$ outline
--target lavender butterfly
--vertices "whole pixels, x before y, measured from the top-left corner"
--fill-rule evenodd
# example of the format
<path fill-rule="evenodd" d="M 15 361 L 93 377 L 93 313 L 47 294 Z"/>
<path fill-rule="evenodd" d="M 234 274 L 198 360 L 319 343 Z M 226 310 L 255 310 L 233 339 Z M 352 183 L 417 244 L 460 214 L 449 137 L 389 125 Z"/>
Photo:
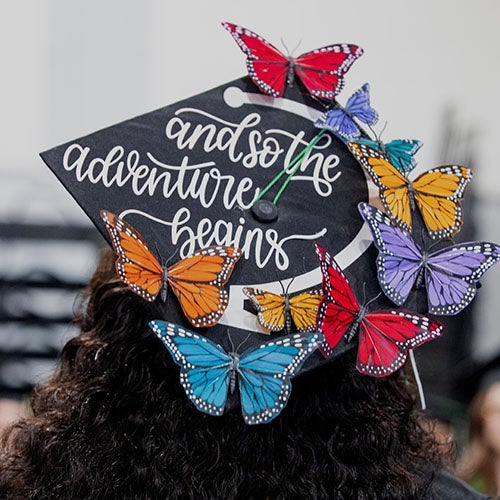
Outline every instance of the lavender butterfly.
<path fill-rule="evenodd" d="M 409 233 L 398 227 L 393 226 L 389 217 L 376 208 L 365 203 L 359 203 L 358 209 L 370 229 L 374 243 L 379 251 L 377 262 L 379 284 L 385 293 L 396 305 L 403 305 L 413 288 L 422 286 L 424 281 L 427 290 L 428 312 L 437 315 L 455 315 L 467 306 L 475 296 L 478 282 L 485 272 L 500 260 L 500 246 L 487 242 L 469 242 L 449 246 L 433 252 L 423 251 L 414 241 Z"/>
<path fill-rule="evenodd" d="M 369 97 L 369 85 L 367 82 L 349 98 L 344 108 L 339 106 L 326 112 L 324 116 L 316 121 L 314 125 L 319 128 L 331 131 L 344 139 L 349 140 L 360 136 L 361 132 L 355 120 L 356 119 L 370 126 L 374 125 L 378 119 L 378 113 L 370 106 Z"/>

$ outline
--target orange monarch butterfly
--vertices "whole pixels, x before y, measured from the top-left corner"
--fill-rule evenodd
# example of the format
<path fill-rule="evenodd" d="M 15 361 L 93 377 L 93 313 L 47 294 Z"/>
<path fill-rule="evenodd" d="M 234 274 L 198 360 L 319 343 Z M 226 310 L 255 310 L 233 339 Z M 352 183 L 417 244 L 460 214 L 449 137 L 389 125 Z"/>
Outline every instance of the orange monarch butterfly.
<path fill-rule="evenodd" d="M 361 165 L 368 171 L 379 190 L 381 200 L 385 208 L 404 230 L 411 232 L 412 218 L 415 202 L 419 209 L 430 237 L 434 239 L 450 237 L 461 229 L 462 222 L 462 210 L 460 205 L 465 190 L 472 178 L 472 173 L 468 168 L 460 166 L 444 166 L 429 170 L 413 181 L 409 180 L 392 165 L 384 154 L 364 144 L 349 142 L 348 147 Z"/>
<path fill-rule="evenodd" d="M 196 327 L 209 327 L 215 325 L 224 313 L 228 304 L 228 293 L 223 287 L 230 277 L 235 264 L 241 256 L 241 250 L 224 246 L 212 246 L 197 251 L 192 255 L 170 266 L 161 265 L 149 249 L 143 237 L 129 223 L 107 211 L 102 210 L 101 215 L 111 239 L 114 250 L 119 257 L 115 264 L 118 277 L 137 294 L 148 301 L 153 301 L 159 293 L 163 301 L 166 300 L 168 284 L 177 297 L 187 319 Z"/>
<path fill-rule="evenodd" d="M 322 294 L 321 290 L 310 290 L 291 297 L 288 295 L 288 289 L 281 295 L 266 291 L 247 287 L 242 290 L 250 300 L 257 311 L 260 324 L 271 332 L 276 332 L 285 329 L 286 333 L 290 333 L 292 320 L 295 325 L 300 332 L 311 332 L 315 330 L 317 310 L 320 302 Z"/>

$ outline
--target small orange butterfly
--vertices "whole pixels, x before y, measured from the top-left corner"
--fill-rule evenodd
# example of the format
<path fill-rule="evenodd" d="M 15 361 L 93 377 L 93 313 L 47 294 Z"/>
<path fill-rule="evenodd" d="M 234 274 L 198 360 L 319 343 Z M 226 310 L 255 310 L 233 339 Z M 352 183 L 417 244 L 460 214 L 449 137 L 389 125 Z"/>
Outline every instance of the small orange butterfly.
<path fill-rule="evenodd" d="M 151 252 L 142 236 L 128 223 L 110 212 L 102 210 L 101 215 L 111 239 L 114 250 L 119 257 L 116 263 L 116 271 L 121 280 L 131 288 L 134 292 L 148 301 L 153 301 L 159 293 L 163 301 L 166 300 L 168 284 L 177 297 L 187 319 L 196 327 L 210 327 L 217 323 L 226 310 L 229 298 L 228 293 L 223 287 L 231 276 L 234 266 L 241 256 L 241 250 L 224 246 L 212 246 L 197 251 L 192 255 L 170 266 L 162 266 Z"/>
<path fill-rule="evenodd" d="M 425 172 L 413 181 L 409 180 L 392 165 L 384 154 L 364 144 L 349 142 L 348 147 L 358 161 L 368 172 L 379 189 L 380 198 L 385 208 L 401 227 L 411 233 L 412 223 L 412 217 L 411 213 L 416 203 L 419 209 L 429 234 L 432 239 L 450 237 L 461 229 L 462 222 L 462 210 L 460 204 L 466 188 L 471 180 L 472 174 L 468 168 L 456 165 L 439 167 Z"/>
<path fill-rule="evenodd" d="M 283 295 L 277 294 L 267 291 L 247 287 L 242 290 L 250 300 L 257 311 L 260 324 L 271 332 L 276 332 L 285 329 L 286 333 L 290 333 L 291 325 L 291 319 L 300 332 L 311 332 L 315 330 L 317 310 L 322 296 L 321 290 L 310 290 L 291 297 L 289 296 L 288 291 L 284 291 Z"/>

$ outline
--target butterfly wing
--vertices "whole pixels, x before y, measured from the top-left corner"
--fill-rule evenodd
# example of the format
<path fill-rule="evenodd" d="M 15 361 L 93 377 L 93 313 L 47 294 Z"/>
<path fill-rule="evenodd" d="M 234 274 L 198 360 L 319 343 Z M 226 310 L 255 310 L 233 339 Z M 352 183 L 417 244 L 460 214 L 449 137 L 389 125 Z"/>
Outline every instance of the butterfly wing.
<path fill-rule="evenodd" d="M 357 160 L 369 173 L 373 181 L 379 189 L 380 198 L 386 210 L 396 219 L 403 229 L 410 232 L 412 223 L 409 190 L 409 180 L 392 165 L 384 154 L 369 146 L 361 143 L 349 142 L 348 147 Z"/>
<path fill-rule="evenodd" d="M 400 172 L 405 175 L 412 171 L 416 167 L 416 162 L 414 156 L 423 144 L 422 141 L 410 139 L 397 139 L 384 144 L 385 143 L 364 138 L 357 138 L 356 142 L 364 144 L 380 152 L 385 155 L 390 163 Z"/>
<path fill-rule="evenodd" d="M 332 100 L 340 93 L 344 86 L 344 75 L 349 69 L 356 59 L 362 55 L 363 51 L 359 46 L 350 44 L 336 44 L 324 47 L 301 55 L 294 59 L 294 71 L 312 96 L 323 99 Z"/>
<path fill-rule="evenodd" d="M 410 139 L 396 139 L 384 145 L 384 151 L 392 165 L 404 174 L 407 174 L 415 168 L 416 162 L 414 156 L 423 145 L 422 141 Z"/>
<path fill-rule="evenodd" d="M 325 341 L 320 347 L 321 352 L 325 358 L 329 358 L 333 355 L 333 351 L 335 347 L 348 332 L 356 319 L 357 312 L 353 310 L 347 310 L 332 300 L 331 297 L 325 294 L 322 299 L 318 308 L 316 330 L 323 334 Z"/>
<path fill-rule="evenodd" d="M 257 424 L 270 422 L 282 411 L 288 400 L 291 390 L 291 378 L 297 374 L 306 360 L 322 342 L 322 336 L 316 333 L 300 333 L 286 336 L 243 353 L 238 362 L 239 385 L 243 417 L 247 424 Z"/>
<path fill-rule="evenodd" d="M 359 342 L 357 361 L 357 369 L 362 373 L 374 377 L 382 377 L 391 374 L 403 365 L 407 356 L 407 351 L 441 335 L 443 327 L 440 323 L 431 320 L 425 316 L 414 313 L 401 311 L 367 313 L 360 325 Z"/>
<path fill-rule="evenodd" d="M 314 125 L 319 128 L 328 130 L 344 139 L 350 140 L 359 136 L 360 132 L 359 128 L 352 118 L 341 108 L 337 108 L 335 109 L 331 109 L 324 114 L 324 116 L 315 121 Z"/>
<path fill-rule="evenodd" d="M 324 116 L 315 122 L 315 126 L 319 128 L 325 128 L 340 136 L 341 138 L 349 140 L 360 136 L 361 132 L 353 117 L 354 117 L 367 124 L 372 125 L 376 123 L 378 119 L 378 113 L 369 105 L 369 84 L 366 84 L 354 93 L 348 100 L 344 110 L 343 108 L 333 108 L 326 112 Z"/>
<path fill-rule="evenodd" d="M 294 296 L 290 298 L 290 311 L 294 324 L 300 332 L 313 332 L 316 328 L 316 320 L 318 309 L 322 296 L 321 290 L 309 290 L 305 292 Z"/>
<path fill-rule="evenodd" d="M 377 259 L 377 270 L 379 283 L 386 296 L 398 305 L 403 304 L 412 290 L 423 264 L 421 251 L 408 233 L 393 225 L 388 217 L 378 209 L 365 203 L 358 203 L 358 210 L 370 229 L 374 243 L 379 252 Z"/>
<path fill-rule="evenodd" d="M 331 296 L 334 301 L 350 309 L 358 311 L 359 307 L 357 300 L 351 288 L 348 280 L 330 253 L 319 244 L 314 242 L 314 247 L 320 261 L 320 269 L 322 273 L 322 282 L 324 294 Z"/>
<path fill-rule="evenodd" d="M 351 96 L 348 100 L 345 107 L 347 113 L 364 123 L 371 126 L 376 124 L 378 120 L 378 114 L 376 110 L 370 106 L 369 93 L 369 85 L 367 82 Z"/>
<path fill-rule="evenodd" d="M 252 304 L 257 311 L 260 324 L 265 328 L 273 332 L 275 332 L 283 330 L 285 326 L 285 300 L 283 296 L 267 291 L 247 287 L 242 290 L 250 300 Z"/>
<path fill-rule="evenodd" d="M 249 75 L 254 82 L 263 93 L 278 97 L 283 96 L 290 64 L 289 60 L 275 47 L 269 43 L 263 38 L 255 33 L 245 28 L 229 23 L 225 22 L 221 24 L 233 37 L 240 48 L 247 56 L 246 63 Z"/>
<path fill-rule="evenodd" d="M 133 228 L 128 222 L 107 211 L 103 210 L 100 212 L 101 217 L 110 236 L 113 248 L 118 257 L 116 264 L 116 271 L 121 280 L 126 284 L 137 294 L 149 301 L 153 301 L 159 293 L 163 283 L 163 269 L 149 249 L 145 241 L 138 231 Z"/>
<path fill-rule="evenodd" d="M 418 177 L 413 183 L 415 194 L 415 199 L 431 238 L 438 239 L 449 237 L 459 231 L 462 224 L 462 210 L 460 205 L 465 190 L 472 178 L 472 173 L 468 168 L 459 166 L 444 166 L 427 171 Z"/>
<path fill-rule="evenodd" d="M 469 242 L 450 246 L 432 253 L 428 256 L 426 272 L 426 284 L 428 296 L 429 313 L 439 315 L 452 315 L 456 314 L 466 307 L 473 299 L 476 293 L 478 281 L 488 269 L 498 262 L 500 258 L 500 246 L 486 242 Z"/>
<path fill-rule="evenodd" d="M 217 323 L 226 310 L 229 299 L 228 293 L 224 288 L 231 275 L 235 265 L 241 255 L 241 250 L 224 246 L 212 246 L 197 251 L 191 256 L 181 260 L 168 268 L 168 281 L 179 301 L 185 315 L 195 327 L 209 327 Z"/>
<path fill-rule="evenodd" d="M 325 338 L 325 342 L 320 349 L 327 358 L 332 354 L 333 349 L 341 339 L 348 331 L 360 310 L 358 302 L 351 288 L 347 279 L 338 265 L 331 255 L 324 249 L 319 244 L 315 243 L 315 249 L 320 259 L 320 266 L 323 277 L 323 286 L 324 294 L 318 309 L 316 329 L 321 332 Z"/>
<path fill-rule="evenodd" d="M 168 323 L 160 320 L 154 320 L 149 323 L 150 327 L 163 343 L 174 360 L 181 368 L 180 381 L 188 397 L 199 410 L 208 414 L 217 416 L 223 414 L 226 403 L 232 363 L 232 359 L 219 345 L 212 342 L 206 338 L 172 323 Z"/>

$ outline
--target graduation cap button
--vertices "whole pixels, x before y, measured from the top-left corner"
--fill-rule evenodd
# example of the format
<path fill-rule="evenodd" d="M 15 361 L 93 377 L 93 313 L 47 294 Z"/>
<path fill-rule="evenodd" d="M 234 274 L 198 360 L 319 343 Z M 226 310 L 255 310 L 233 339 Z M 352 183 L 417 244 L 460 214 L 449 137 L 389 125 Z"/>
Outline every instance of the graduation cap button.
<path fill-rule="evenodd" d="M 276 205 L 268 200 L 262 199 L 259 200 L 252 206 L 251 211 L 254 217 L 260 222 L 271 222 L 275 221 L 278 217 L 278 209 Z"/>

